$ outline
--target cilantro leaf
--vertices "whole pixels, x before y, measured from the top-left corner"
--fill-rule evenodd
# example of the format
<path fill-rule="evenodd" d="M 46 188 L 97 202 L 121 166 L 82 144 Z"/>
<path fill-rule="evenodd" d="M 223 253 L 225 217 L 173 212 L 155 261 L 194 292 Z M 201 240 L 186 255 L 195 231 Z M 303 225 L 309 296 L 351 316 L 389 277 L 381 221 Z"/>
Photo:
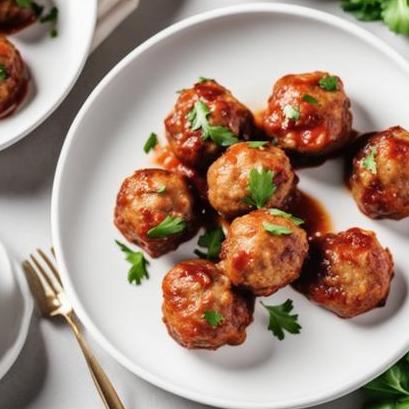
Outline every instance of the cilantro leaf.
<path fill-rule="evenodd" d="M 291 119 L 296 121 L 297 120 L 300 118 L 300 111 L 298 107 L 291 105 L 286 105 L 283 110 L 284 114 L 287 117 L 285 118 Z"/>
<path fill-rule="evenodd" d="M 376 154 L 376 149 L 375 147 L 371 147 L 369 154 L 362 160 L 362 166 L 366 169 L 371 173 L 375 175 L 377 172 Z"/>
<path fill-rule="evenodd" d="M 209 107 L 202 101 L 198 100 L 195 104 L 191 111 L 188 113 L 187 118 L 191 125 L 191 128 L 193 131 L 201 129 L 202 133 L 202 139 L 206 140 L 209 138 L 216 144 L 220 146 L 226 147 L 238 142 L 238 139 L 233 132 L 231 132 L 228 128 L 220 126 L 214 126 L 210 125 L 208 121 L 208 117 L 210 113 Z"/>
<path fill-rule="evenodd" d="M 168 215 L 163 221 L 156 226 L 150 229 L 147 234 L 149 238 L 155 239 L 156 238 L 161 238 L 180 233 L 186 229 L 186 223 L 182 217 Z"/>
<path fill-rule="evenodd" d="M 269 320 L 268 329 L 272 332 L 274 336 L 281 340 L 285 338 L 285 331 L 292 334 L 299 334 L 302 327 L 298 323 L 298 315 L 291 315 L 290 313 L 293 309 L 293 300 L 287 299 L 283 304 L 279 305 L 266 305 L 262 302 L 260 302 L 266 309 L 269 314 Z"/>
<path fill-rule="evenodd" d="M 143 148 L 145 153 L 148 153 L 157 145 L 158 141 L 157 136 L 156 134 L 152 132 L 145 143 Z"/>
<path fill-rule="evenodd" d="M 249 174 L 249 187 L 250 195 L 244 198 L 244 202 L 259 209 L 263 207 L 276 191 L 277 187 L 274 183 L 273 180 L 274 175 L 272 171 L 261 168 L 260 170 L 253 168 Z"/>
<path fill-rule="evenodd" d="M 42 16 L 39 21 L 44 24 L 45 23 L 50 23 L 50 28 L 49 32 L 51 37 L 56 37 L 58 34 L 57 28 L 58 16 L 59 12 L 57 7 L 53 6 L 47 14 Z"/>
<path fill-rule="evenodd" d="M 3 81 L 7 79 L 8 77 L 7 69 L 6 69 L 5 65 L 1 64 L 0 65 L 0 81 Z"/>
<path fill-rule="evenodd" d="M 204 312 L 204 318 L 207 322 L 212 328 L 216 328 L 217 326 L 221 325 L 224 320 L 224 316 L 220 313 L 216 311 L 210 310 Z"/>
<path fill-rule="evenodd" d="M 251 141 L 247 143 L 250 148 L 258 149 L 262 149 L 265 145 L 269 143 L 268 141 Z"/>
<path fill-rule="evenodd" d="M 385 23 L 389 28 L 391 30 L 397 33 L 409 35 L 409 5 L 408 0 L 389 0 L 382 3 L 383 8 L 382 13 L 382 17 Z"/>
<path fill-rule="evenodd" d="M 295 223 L 296 225 L 300 225 L 304 223 L 304 220 L 284 211 L 276 208 L 273 208 L 268 210 L 269 213 L 274 216 L 278 216 L 283 217 L 289 219 Z"/>
<path fill-rule="evenodd" d="M 199 250 L 195 250 L 195 254 L 202 258 L 209 259 L 218 259 L 221 248 L 221 244 L 225 237 L 222 229 L 220 227 L 213 230 L 208 231 L 203 235 L 199 237 L 198 244 L 201 247 L 207 248 L 207 254 Z"/>
<path fill-rule="evenodd" d="M 266 222 L 263 222 L 263 228 L 269 233 L 273 235 L 290 235 L 293 233 L 292 230 L 284 226 L 277 225 Z"/>
<path fill-rule="evenodd" d="M 128 279 L 129 283 L 135 283 L 136 285 L 140 285 L 143 279 L 148 279 L 149 275 L 147 269 L 149 263 L 144 256 L 143 252 L 137 251 L 133 251 L 125 245 L 117 240 L 115 240 L 116 243 L 122 251 L 126 256 L 126 260 L 132 265 L 128 273 Z"/>
<path fill-rule="evenodd" d="M 381 19 L 382 5 L 383 0 L 343 0 L 341 4 L 344 11 L 352 13 L 358 20 L 365 21 L 373 21 Z"/>
<path fill-rule="evenodd" d="M 319 104 L 318 100 L 314 97 L 308 94 L 304 94 L 303 96 L 303 100 L 310 104 L 315 105 L 319 105 Z"/>
<path fill-rule="evenodd" d="M 214 79 L 205 77 L 203 76 L 199 76 L 199 78 L 197 82 L 198 83 L 202 83 L 210 81 L 214 81 Z"/>
<path fill-rule="evenodd" d="M 336 76 L 326 75 L 320 79 L 319 82 L 319 86 L 323 89 L 327 91 L 333 92 L 338 90 L 338 80 Z"/>
<path fill-rule="evenodd" d="M 164 185 L 160 185 L 157 189 L 157 193 L 164 193 L 166 190 L 166 186 Z"/>

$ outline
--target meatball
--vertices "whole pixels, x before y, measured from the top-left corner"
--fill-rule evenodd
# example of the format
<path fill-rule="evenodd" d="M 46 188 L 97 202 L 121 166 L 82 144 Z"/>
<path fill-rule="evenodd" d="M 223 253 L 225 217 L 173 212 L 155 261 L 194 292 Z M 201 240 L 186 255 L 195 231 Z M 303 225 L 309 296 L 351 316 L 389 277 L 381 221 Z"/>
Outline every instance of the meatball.
<path fill-rule="evenodd" d="M 270 295 L 298 278 L 308 250 L 307 236 L 304 230 L 297 226 L 297 222 L 287 213 L 281 213 L 286 216 L 278 216 L 274 210 L 257 210 L 234 220 L 228 230 L 227 238 L 223 244 L 221 258 L 221 265 L 225 273 L 234 285 L 245 287 L 258 296 L 266 296 Z"/>
<path fill-rule="evenodd" d="M 197 259 L 181 262 L 168 272 L 162 283 L 163 295 L 163 320 L 167 327 L 169 334 L 181 345 L 188 348 L 216 349 L 226 344 L 231 345 L 238 345 L 244 342 L 246 335 L 246 328 L 253 320 L 254 299 L 250 294 L 232 287 L 229 279 L 221 273 L 217 266 L 209 261 Z"/>
<path fill-rule="evenodd" d="M 251 143 L 243 142 L 232 146 L 218 159 L 210 167 L 207 174 L 208 188 L 208 198 L 211 205 L 224 217 L 231 218 L 246 213 L 255 207 L 282 207 L 296 186 L 297 179 L 293 171 L 289 160 L 283 151 L 270 143 L 258 148 L 252 147 Z M 255 204 L 257 193 L 252 183 L 252 175 L 259 180 L 264 180 L 272 188 L 268 190 L 264 199 Z"/>
<path fill-rule="evenodd" d="M 287 75 L 278 80 L 275 84 L 264 115 L 264 127 L 266 132 L 270 137 L 275 138 L 279 146 L 296 154 L 322 155 L 331 153 L 348 143 L 352 137 L 351 127 L 352 123 L 352 116 L 350 110 L 350 102 L 345 93 L 342 81 L 339 77 L 330 75 L 324 72 L 317 72 L 303 74 Z"/>
<path fill-rule="evenodd" d="M 8 115 L 14 111 L 23 98 L 27 90 L 28 76 L 27 70 L 25 65 L 18 50 L 14 47 L 12 43 L 5 38 L 0 36 L 0 118 Z"/>
<path fill-rule="evenodd" d="M 393 262 L 392 257 L 388 249 L 384 249 L 377 240 L 375 233 L 358 228 L 352 228 L 346 231 L 336 234 L 330 233 L 320 237 L 316 237 L 310 244 L 310 254 L 300 278 L 295 284 L 295 288 L 307 296 L 311 300 L 344 318 L 351 318 L 384 304 L 389 291 L 391 280 L 393 276 Z"/>
<path fill-rule="evenodd" d="M 36 21 L 38 16 L 38 12 L 36 12 L 35 6 L 31 6 L 23 7 L 18 5 L 16 0 L 0 0 L 0 34 L 11 34 L 16 32 L 22 29 Z"/>
<path fill-rule="evenodd" d="M 183 242 L 189 239 L 196 233 L 198 228 L 197 217 L 195 213 L 195 201 L 184 178 L 178 174 L 160 169 L 145 169 L 136 171 L 132 176 L 125 179 L 117 196 L 114 220 L 115 225 L 128 240 L 138 245 L 148 252 L 153 257 L 157 257 L 175 249 Z"/>
<path fill-rule="evenodd" d="M 397 126 L 375 134 L 371 136 L 355 157 L 353 161 L 353 169 L 350 181 L 353 196 L 361 211 L 368 216 L 375 219 L 388 218 L 398 220 L 409 216 L 409 132 Z"/>
<path fill-rule="evenodd" d="M 225 146 L 232 144 L 238 138 L 248 139 L 253 132 L 254 124 L 253 114 L 226 89 L 215 81 L 204 79 L 195 84 L 193 88 L 182 90 L 173 110 L 165 120 L 166 135 L 170 146 L 174 153 L 184 164 L 197 169 L 204 169 L 221 154 Z M 205 129 L 200 125 L 204 121 L 211 125 Z M 194 115 L 200 123 L 194 124 Z"/>

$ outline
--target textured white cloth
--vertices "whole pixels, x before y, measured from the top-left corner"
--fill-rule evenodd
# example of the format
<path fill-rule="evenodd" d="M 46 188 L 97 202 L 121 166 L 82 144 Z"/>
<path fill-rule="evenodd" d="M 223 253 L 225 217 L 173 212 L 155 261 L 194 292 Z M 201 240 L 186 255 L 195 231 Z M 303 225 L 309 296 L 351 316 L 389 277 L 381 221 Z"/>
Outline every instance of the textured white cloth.
<path fill-rule="evenodd" d="M 98 11 L 96 29 L 93 40 L 92 49 L 93 50 L 100 45 L 103 40 L 132 12 L 138 6 L 139 0 L 98 0 Z"/>

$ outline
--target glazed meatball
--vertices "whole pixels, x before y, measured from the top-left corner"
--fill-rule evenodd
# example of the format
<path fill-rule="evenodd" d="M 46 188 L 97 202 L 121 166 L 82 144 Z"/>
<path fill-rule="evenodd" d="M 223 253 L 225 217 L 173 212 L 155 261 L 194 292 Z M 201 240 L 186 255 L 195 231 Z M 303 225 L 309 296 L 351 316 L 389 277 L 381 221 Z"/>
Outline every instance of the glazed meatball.
<path fill-rule="evenodd" d="M 181 91 L 174 108 L 165 120 L 166 135 L 170 146 L 174 153 L 184 164 L 197 169 L 204 169 L 221 154 L 225 147 L 232 143 L 231 137 L 248 139 L 253 132 L 254 120 L 250 111 L 242 104 L 226 89 L 215 81 L 204 79 L 195 84 L 192 88 Z M 195 111 L 203 120 L 204 116 L 214 131 L 217 126 L 218 133 L 229 133 L 230 137 L 218 139 L 213 138 L 201 127 L 194 125 L 194 115 Z"/>
<path fill-rule="evenodd" d="M 389 291 L 391 280 L 393 276 L 393 261 L 389 250 L 382 247 L 376 237 L 375 233 L 358 228 L 353 228 L 337 234 L 330 233 L 314 239 L 310 244 L 310 254 L 299 280 L 295 283 L 295 287 L 313 301 L 344 318 L 351 318 L 384 304 Z"/>
<path fill-rule="evenodd" d="M 38 14 L 33 6 L 23 7 L 18 5 L 16 0 L 0 0 L 0 34 L 11 34 L 16 32 L 22 29 L 36 21 Z"/>
<path fill-rule="evenodd" d="M 409 216 L 409 132 L 397 126 L 375 134 L 369 138 L 365 145 L 359 151 L 353 161 L 353 169 L 350 184 L 354 198 L 362 212 L 371 218 L 378 219 L 382 218 L 401 219 Z"/>
<path fill-rule="evenodd" d="M 352 137 L 351 129 L 352 117 L 350 110 L 350 102 L 345 93 L 341 79 L 324 72 L 314 72 L 303 74 L 287 75 L 278 80 L 274 86 L 264 117 L 264 127 L 266 132 L 270 137 L 275 138 L 279 146 L 289 151 L 304 155 L 322 155 L 331 153 L 348 143 Z"/>
<path fill-rule="evenodd" d="M 178 174 L 160 169 L 144 169 L 137 171 L 131 176 L 125 179 L 117 196 L 114 220 L 116 226 L 127 239 L 143 248 L 153 257 L 157 257 L 177 248 L 179 244 L 189 239 L 197 232 L 198 226 L 194 199 L 184 178 Z M 173 228 L 158 229 L 152 234 L 152 229 L 162 224 L 171 220 L 171 225 L 181 227 L 175 232 Z"/>
<path fill-rule="evenodd" d="M 252 293 L 258 296 L 266 296 L 270 295 L 298 278 L 308 250 L 308 244 L 306 234 L 291 218 L 272 214 L 272 210 L 257 210 L 234 220 L 228 230 L 227 238 L 223 244 L 221 257 L 222 257 L 221 265 L 225 273 L 234 285 L 249 289 Z"/>
<path fill-rule="evenodd" d="M 222 274 L 216 265 L 209 261 L 197 259 L 185 261 L 178 264 L 165 275 L 162 285 L 163 293 L 163 320 L 167 327 L 169 334 L 181 345 L 188 348 L 216 349 L 226 344 L 231 345 L 238 345 L 244 342 L 246 335 L 246 328 L 252 321 L 254 305 L 254 298 L 246 292 L 232 288 L 230 281 L 226 276 Z"/>
<path fill-rule="evenodd" d="M 271 172 L 270 179 L 273 185 L 273 189 L 264 202 L 260 202 L 258 207 L 282 207 L 296 186 L 297 179 L 293 171 L 289 160 L 283 151 L 269 143 L 259 148 L 253 148 L 251 143 L 243 142 L 232 146 L 218 159 L 211 165 L 207 173 L 208 189 L 208 199 L 213 208 L 226 218 L 231 218 L 248 212 L 255 207 L 254 200 L 248 200 L 252 197 L 251 188 L 251 175 L 257 172 L 260 178 L 262 173 Z"/>
<path fill-rule="evenodd" d="M 17 107 L 26 93 L 28 80 L 28 75 L 26 67 L 17 49 L 4 37 L 0 37 L 0 66 L 1 70 L 0 83 L 0 117 L 3 117 L 12 113 Z"/>

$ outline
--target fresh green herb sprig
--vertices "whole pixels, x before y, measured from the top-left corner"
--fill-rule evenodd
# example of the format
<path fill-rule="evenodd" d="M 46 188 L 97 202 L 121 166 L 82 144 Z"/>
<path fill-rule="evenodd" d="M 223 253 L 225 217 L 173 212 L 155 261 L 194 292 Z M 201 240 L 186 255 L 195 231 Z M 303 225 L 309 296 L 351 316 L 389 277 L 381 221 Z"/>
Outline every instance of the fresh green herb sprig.
<path fill-rule="evenodd" d="M 265 145 L 266 145 L 270 142 L 266 141 L 249 141 L 247 143 L 250 148 L 257 149 L 263 149 Z"/>
<path fill-rule="evenodd" d="M 228 128 L 221 126 L 214 126 L 209 124 L 208 117 L 210 114 L 210 109 L 202 100 L 197 100 L 192 110 L 188 113 L 187 118 L 191 125 L 192 130 L 202 130 L 202 139 L 206 140 L 210 138 L 215 144 L 221 146 L 226 147 L 238 142 L 238 138 Z"/>
<path fill-rule="evenodd" d="M 362 166 L 366 169 L 371 173 L 375 175 L 377 172 L 376 154 L 377 152 L 375 147 L 370 147 L 370 151 L 366 157 L 362 160 Z"/>
<path fill-rule="evenodd" d="M 158 139 L 156 134 L 153 132 L 152 131 L 145 143 L 143 148 L 145 153 L 149 153 L 158 143 Z"/>
<path fill-rule="evenodd" d="M 182 217 L 168 215 L 163 221 L 156 226 L 150 229 L 147 234 L 149 238 L 154 239 L 167 237 L 173 235 L 180 233 L 184 231 L 186 227 L 186 223 Z"/>
<path fill-rule="evenodd" d="M 284 211 L 280 209 L 274 208 L 268 210 L 269 213 L 274 216 L 278 216 L 286 218 L 290 220 L 297 225 L 300 225 L 304 223 L 304 220 L 295 216 L 290 213 Z"/>
<path fill-rule="evenodd" d="M 207 231 L 206 233 L 199 237 L 198 244 L 200 247 L 207 248 L 207 253 L 205 253 L 200 250 L 196 249 L 194 252 L 197 256 L 201 258 L 213 260 L 218 260 L 220 252 L 222 243 L 225 238 L 223 231 L 219 226 L 218 228 L 211 230 Z"/>
<path fill-rule="evenodd" d="M 319 82 L 319 86 L 323 89 L 330 92 L 337 91 L 338 89 L 338 80 L 336 76 L 328 75 L 326 75 L 320 79 Z"/>
<path fill-rule="evenodd" d="M 264 207 L 265 205 L 275 192 L 277 187 L 273 181 L 274 174 L 271 170 L 252 168 L 249 174 L 249 189 L 250 195 L 244 198 L 244 202 L 259 209 Z"/>
<path fill-rule="evenodd" d="M 279 305 L 267 305 L 262 302 L 260 302 L 263 307 L 269 312 L 269 317 L 268 330 L 270 330 L 274 336 L 278 338 L 281 342 L 285 337 L 285 331 L 292 334 L 296 334 L 300 333 L 301 327 L 298 322 L 298 315 L 290 314 L 293 309 L 293 300 L 287 299 L 283 304 Z"/>
<path fill-rule="evenodd" d="M 8 77 L 8 73 L 6 68 L 5 65 L 1 64 L 0 65 L 0 81 L 3 81 L 7 79 Z"/>
<path fill-rule="evenodd" d="M 207 322 L 212 328 L 215 328 L 222 324 L 224 320 L 224 316 L 219 312 L 217 311 L 209 310 L 204 312 L 204 318 Z"/>
<path fill-rule="evenodd" d="M 303 96 L 303 100 L 308 103 L 312 105 L 319 105 L 319 104 L 318 100 L 314 97 L 308 94 L 304 94 Z"/>
<path fill-rule="evenodd" d="M 114 240 L 124 254 L 126 255 L 126 260 L 132 265 L 128 272 L 128 280 L 130 284 L 135 283 L 136 285 L 140 285 L 143 279 L 149 279 L 149 274 L 147 268 L 149 264 L 148 260 L 145 258 L 143 253 L 139 251 L 134 251 L 129 248 L 125 245 L 117 240 Z"/>
<path fill-rule="evenodd" d="M 300 115 L 301 116 L 299 107 L 292 105 L 286 105 L 283 109 L 284 114 L 287 119 L 295 120 L 296 121 L 300 119 Z"/>
<path fill-rule="evenodd" d="M 278 236 L 285 235 L 290 235 L 293 233 L 292 230 L 287 227 L 273 224 L 272 223 L 264 222 L 263 223 L 263 227 L 265 231 L 272 235 L 280 235 Z"/>

